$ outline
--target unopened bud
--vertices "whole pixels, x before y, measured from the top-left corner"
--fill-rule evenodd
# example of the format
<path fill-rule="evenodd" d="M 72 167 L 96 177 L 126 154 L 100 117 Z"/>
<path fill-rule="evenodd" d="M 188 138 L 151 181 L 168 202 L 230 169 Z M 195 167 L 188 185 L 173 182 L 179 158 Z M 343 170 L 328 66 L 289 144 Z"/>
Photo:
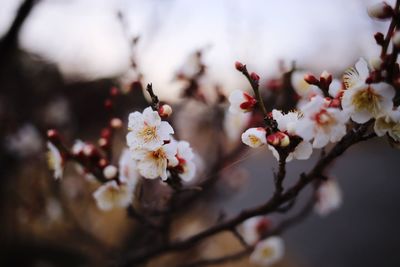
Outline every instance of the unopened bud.
<path fill-rule="evenodd" d="M 104 168 L 103 173 L 104 177 L 106 177 L 108 179 L 112 179 L 116 177 L 118 170 L 115 166 L 111 165 L 109 165 Z"/>
<path fill-rule="evenodd" d="M 119 92 L 118 88 L 114 86 L 114 88 L 113 86 L 110 90 L 110 96 L 114 97 L 118 95 L 119 93 Z"/>
<path fill-rule="evenodd" d="M 392 7 L 385 2 L 382 2 L 375 4 L 368 7 L 367 11 L 369 16 L 373 18 L 380 19 L 387 19 L 393 16 L 394 12 Z"/>
<path fill-rule="evenodd" d="M 282 132 L 277 132 L 273 134 L 272 134 L 267 137 L 267 141 L 270 145 L 274 146 L 287 147 L 290 143 L 290 139 L 288 135 Z"/>
<path fill-rule="evenodd" d="M 101 138 L 109 139 L 111 136 L 111 130 L 108 128 L 104 128 L 102 129 L 100 134 Z"/>
<path fill-rule="evenodd" d="M 53 129 L 49 129 L 47 132 L 47 136 L 49 140 L 55 140 L 59 138 L 59 135 L 57 130 Z"/>
<path fill-rule="evenodd" d="M 107 109 L 111 109 L 113 106 L 112 100 L 110 99 L 106 99 L 104 103 L 104 107 Z"/>
<path fill-rule="evenodd" d="M 99 146 L 103 148 L 108 146 L 109 143 L 107 139 L 105 138 L 100 138 L 98 141 Z"/>
<path fill-rule="evenodd" d="M 121 119 L 117 118 L 112 118 L 110 121 L 110 126 L 115 129 L 121 128 L 122 127 L 122 123 Z"/>
<path fill-rule="evenodd" d="M 392 39 L 393 44 L 398 48 L 400 48 L 400 31 L 396 31 L 393 36 Z"/>
<path fill-rule="evenodd" d="M 384 35 L 380 32 L 376 32 L 378 33 L 375 33 L 374 37 L 378 45 L 382 46 L 384 43 Z"/>
<path fill-rule="evenodd" d="M 107 160 L 108 159 L 102 158 L 98 161 L 98 166 L 103 169 L 109 164 Z"/>
<path fill-rule="evenodd" d="M 309 84 L 314 85 L 318 85 L 319 83 L 318 79 L 312 74 L 307 74 L 304 76 L 304 80 Z"/>
<path fill-rule="evenodd" d="M 235 67 L 237 70 L 242 72 L 244 69 L 244 65 L 240 62 L 236 61 L 235 63 Z"/>
<path fill-rule="evenodd" d="M 172 113 L 172 107 L 170 105 L 166 104 L 162 105 L 159 109 L 158 112 L 161 117 L 165 118 L 169 117 Z"/>
<path fill-rule="evenodd" d="M 331 85 L 332 79 L 332 74 L 328 73 L 327 71 L 323 71 L 320 76 L 320 81 L 322 89 L 323 88 L 329 88 L 330 83 Z"/>
<path fill-rule="evenodd" d="M 375 57 L 370 59 L 370 64 L 374 70 L 380 70 L 382 68 L 383 60 L 379 57 Z"/>
<path fill-rule="evenodd" d="M 251 79 L 256 82 L 259 82 L 260 78 L 260 77 L 257 73 L 253 72 L 250 74 Z"/>
<path fill-rule="evenodd" d="M 280 146 L 283 147 L 287 147 L 290 143 L 290 139 L 288 135 L 282 133 L 281 137 L 280 138 Z"/>

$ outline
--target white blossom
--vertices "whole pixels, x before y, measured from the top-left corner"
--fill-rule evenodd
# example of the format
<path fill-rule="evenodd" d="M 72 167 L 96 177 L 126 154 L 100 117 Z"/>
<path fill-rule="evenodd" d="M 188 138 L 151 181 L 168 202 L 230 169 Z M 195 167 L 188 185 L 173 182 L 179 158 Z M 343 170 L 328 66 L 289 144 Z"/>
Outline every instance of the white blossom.
<path fill-rule="evenodd" d="M 128 206 L 131 202 L 133 197 L 133 191 L 131 187 L 127 184 L 122 184 L 124 183 L 119 184 L 114 180 L 113 180 L 106 183 L 101 186 L 93 193 L 93 197 L 95 198 L 97 206 L 102 210 L 107 211 L 116 208 L 120 207 L 124 208 Z"/>
<path fill-rule="evenodd" d="M 159 177 L 163 180 L 166 180 L 168 177 L 167 172 L 168 162 L 171 166 L 175 166 L 178 164 L 178 160 L 175 156 L 177 153 L 177 142 L 171 142 L 153 150 L 140 149 L 132 150 L 132 155 L 135 160 L 137 160 L 137 167 L 140 174 L 145 178 L 151 179 L 155 179 Z"/>
<path fill-rule="evenodd" d="M 374 128 L 375 132 L 378 136 L 382 136 L 386 134 L 388 134 L 394 141 L 399 142 L 400 142 L 400 110 L 396 109 L 389 112 L 379 117 L 375 120 Z"/>
<path fill-rule="evenodd" d="M 61 179 L 63 174 L 63 160 L 62 156 L 60 152 L 51 142 L 47 142 L 48 153 L 47 154 L 49 167 L 54 173 L 54 178 L 57 179 Z"/>
<path fill-rule="evenodd" d="M 262 266 L 269 266 L 277 262 L 283 258 L 285 249 L 283 240 L 279 237 L 275 236 L 272 236 L 258 243 L 250 257 L 250 261 L 255 264 Z"/>
<path fill-rule="evenodd" d="M 352 120 L 358 123 L 364 123 L 373 118 L 375 118 L 393 109 L 393 103 L 392 101 L 395 95 L 395 91 L 391 85 L 382 82 L 374 84 L 367 84 L 366 81 L 369 75 L 368 64 L 362 57 L 356 64 L 355 68 L 348 69 L 343 78 L 346 89 L 344 92 L 342 100 L 342 109 L 349 114 Z"/>
<path fill-rule="evenodd" d="M 233 113 L 234 114 L 251 111 L 251 110 L 257 102 L 254 97 L 253 97 L 246 92 L 245 92 L 238 90 L 234 90 L 229 96 L 228 100 L 229 100 L 230 104 L 229 111 Z"/>
<path fill-rule="evenodd" d="M 332 179 L 329 179 L 321 184 L 317 191 L 317 201 L 314 207 L 315 211 L 321 216 L 325 216 L 337 209 L 341 206 L 342 202 L 342 194 L 340 189 L 336 181 Z"/>
<path fill-rule="evenodd" d="M 142 149 L 155 150 L 159 148 L 165 141 L 170 140 L 171 136 L 174 132 L 174 131 L 169 123 L 165 121 L 161 121 L 161 119 L 157 111 L 153 111 L 150 106 L 141 113 L 139 112 L 134 112 L 129 115 L 129 121 L 128 126 L 129 132 L 127 136 L 127 142 L 129 147 L 134 150 L 137 149 Z"/>
<path fill-rule="evenodd" d="M 272 112 L 272 118 L 276 121 L 278 125 L 278 129 L 283 132 L 287 132 L 288 134 L 293 136 L 296 135 L 296 127 L 299 121 L 300 115 L 298 112 L 289 112 L 285 114 L 278 110 L 274 109 Z M 293 152 L 289 153 L 286 159 L 286 163 L 293 159 L 304 160 L 308 159 L 311 155 L 313 151 L 312 144 L 308 141 L 302 140 L 295 148 Z M 279 161 L 279 154 L 273 145 L 268 145 L 268 147 L 272 152 L 274 157 Z"/>
<path fill-rule="evenodd" d="M 245 131 L 242 135 L 241 138 L 243 143 L 251 147 L 256 148 L 266 144 L 266 132 L 264 128 L 259 127 L 257 128 L 250 128 Z"/>
<path fill-rule="evenodd" d="M 321 148 L 328 144 L 328 142 L 338 142 L 346 133 L 346 123 L 348 120 L 348 114 L 337 108 L 328 108 L 325 99 L 319 96 L 316 96 L 307 104 L 301 109 L 303 116 L 298 122 L 296 126 L 296 133 L 306 141 L 309 141 L 313 139 L 313 148 Z"/>

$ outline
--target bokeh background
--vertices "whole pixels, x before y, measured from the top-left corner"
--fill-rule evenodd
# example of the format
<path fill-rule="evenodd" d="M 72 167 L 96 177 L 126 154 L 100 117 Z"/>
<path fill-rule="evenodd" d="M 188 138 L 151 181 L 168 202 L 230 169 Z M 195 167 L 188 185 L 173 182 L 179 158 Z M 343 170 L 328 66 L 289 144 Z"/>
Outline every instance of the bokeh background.
<path fill-rule="evenodd" d="M 85 255 L 96 255 L 118 245 L 131 232 L 132 222 L 127 222 L 123 212 L 101 213 L 93 205 L 87 184 L 79 181 L 73 171 L 67 173 L 62 185 L 53 181 L 45 163 L 45 130 L 49 127 L 58 127 L 70 141 L 77 137 L 92 139 L 101 128 L 105 114 L 102 105 L 110 86 L 117 81 L 134 81 L 138 75 L 131 67 L 133 58 L 143 76 L 143 83 L 152 82 L 162 99 L 174 102 L 180 102 L 179 94 L 183 84 L 174 78 L 193 52 L 202 48 L 207 71 L 203 86 L 211 88 L 218 85 L 226 92 L 248 86 L 232 65 L 237 60 L 245 62 L 265 79 L 279 75 L 279 64 L 289 65 L 294 60 L 298 66 L 318 74 L 327 69 L 338 77 L 360 57 L 370 58 L 378 55 L 379 50 L 373 38 L 375 31 L 385 31 L 388 23 L 369 19 L 366 9 L 374 0 L 284 0 L 280 1 L 244 0 L 195 1 L 191 0 L 42 0 L 36 2 L 10 46 L 0 46 L 0 77 L 1 199 L 1 236 L 4 240 L 1 254 L 7 266 L 81 266 Z M 399 242 L 400 237 L 398 207 L 399 151 L 392 148 L 383 140 L 374 140 L 352 148 L 332 166 L 330 173 L 338 179 L 343 191 L 344 201 L 342 208 L 324 219 L 314 215 L 303 223 L 285 233 L 287 256 L 282 266 L 327 267 L 379 266 L 392 267 L 400 265 Z M 257 150 L 243 156 L 241 160 L 228 168 L 231 173 L 239 173 L 236 182 L 220 183 L 202 204 L 232 214 L 261 202 L 272 193 L 271 173 L 277 163 L 270 153 Z M 23 0 L 0 0 L 0 36 L 6 36 Z M 308 162 L 294 162 L 289 164 L 288 184 L 295 179 L 297 173 L 310 169 L 318 154 Z M 118 111 L 123 116 L 143 104 L 133 96 L 123 101 Z M 69 198 L 69 209 L 79 226 L 64 221 L 65 211 L 59 197 Z M 57 247 L 72 247 L 70 256 Z M 122 147 L 124 138 L 122 132 L 117 146 Z M 134 47 L 131 42 L 137 36 L 139 40 Z M 95 266 L 103 265 L 100 256 Z M 248 266 L 246 260 L 237 266 Z"/>

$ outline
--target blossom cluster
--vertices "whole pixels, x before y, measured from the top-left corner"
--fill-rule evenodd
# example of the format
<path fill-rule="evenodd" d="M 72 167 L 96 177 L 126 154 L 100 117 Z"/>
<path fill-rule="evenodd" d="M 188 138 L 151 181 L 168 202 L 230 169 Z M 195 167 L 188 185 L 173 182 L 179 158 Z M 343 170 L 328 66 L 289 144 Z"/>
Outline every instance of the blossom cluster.
<path fill-rule="evenodd" d="M 325 71 L 321 75 L 319 79 L 310 74 L 298 71 L 292 74 L 292 85 L 298 97 L 297 109 L 287 112 L 274 109 L 267 116 L 276 123 L 277 127 L 273 129 L 266 127 L 256 127 L 247 129 L 242 135 L 243 143 L 254 148 L 267 145 L 277 159 L 283 155 L 279 151 L 286 151 L 286 162 L 295 159 L 304 160 L 311 156 L 313 149 L 323 148 L 330 143 L 339 142 L 347 132 L 347 126 L 350 119 L 356 123 L 363 124 L 374 118 L 375 122 L 374 129 L 378 137 L 387 134 L 396 142 L 400 142 L 400 111 L 394 106 L 393 101 L 396 92 L 392 86 L 384 82 L 374 82 L 371 78 L 371 74 L 367 62 L 361 58 L 354 67 L 347 70 L 343 76 L 343 80 L 333 79 L 331 74 Z M 253 110 L 257 100 L 247 92 L 236 90 L 229 97 L 230 104 L 229 111 L 235 114 L 239 112 L 247 113 Z"/>
<path fill-rule="evenodd" d="M 194 155 L 188 142 L 184 141 L 177 141 L 173 139 L 172 135 L 174 131 L 171 125 L 167 121 L 162 121 L 158 112 L 149 107 L 142 112 L 134 112 L 129 115 L 129 121 L 128 126 L 129 132 L 126 138 L 132 156 L 137 162 L 137 167 L 139 172 L 144 178 L 153 179 L 160 177 L 163 181 L 167 181 L 171 175 L 178 175 L 180 179 L 189 182 L 194 178 L 196 167 L 193 161 Z"/>

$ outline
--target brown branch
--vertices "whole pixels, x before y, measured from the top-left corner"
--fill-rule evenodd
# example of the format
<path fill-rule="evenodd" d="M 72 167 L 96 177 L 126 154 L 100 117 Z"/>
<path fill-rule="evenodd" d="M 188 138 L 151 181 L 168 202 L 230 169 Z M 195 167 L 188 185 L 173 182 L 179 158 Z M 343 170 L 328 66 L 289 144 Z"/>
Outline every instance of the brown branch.
<path fill-rule="evenodd" d="M 237 226 L 246 220 L 255 216 L 268 214 L 274 212 L 282 205 L 292 200 L 312 181 L 321 177 L 326 167 L 330 165 L 337 157 L 341 155 L 351 146 L 363 140 L 363 137 L 371 122 L 369 122 L 347 133 L 341 141 L 337 143 L 327 155 L 319 160 L 311 171 L 307 174 L 301 174 L 298 182 L 284 193 L 280 195 L 274 194 L 272 198 L 263 205 L 250 209 L 245 210 L 238 214 L 237 216 L 219 224 L 211 227 L 184 240 L 176 241 L 166 245 L 157 246 L 151 249 L 138 251 L 139 252 L 128 255 L 123 261 L 121 266 L 127 266 L 140 263 L 145 262 L 152 258 L 165 253 L 184 250 L 189 248 L 195 245 L 209 237 L 224 231 L 228 231 Z"/>
<path fill-rule="evenodd" d="M 20 6 L 17 12 L 17 14 L 8 31 L 0 41 L 0 57 L 6 56 L 8 52 L 12 49 L 17 48 L 18 35 L 24 23 L 29 15 L 33 9 L 34 5 L 41 0 L 25 0 Z"/>

